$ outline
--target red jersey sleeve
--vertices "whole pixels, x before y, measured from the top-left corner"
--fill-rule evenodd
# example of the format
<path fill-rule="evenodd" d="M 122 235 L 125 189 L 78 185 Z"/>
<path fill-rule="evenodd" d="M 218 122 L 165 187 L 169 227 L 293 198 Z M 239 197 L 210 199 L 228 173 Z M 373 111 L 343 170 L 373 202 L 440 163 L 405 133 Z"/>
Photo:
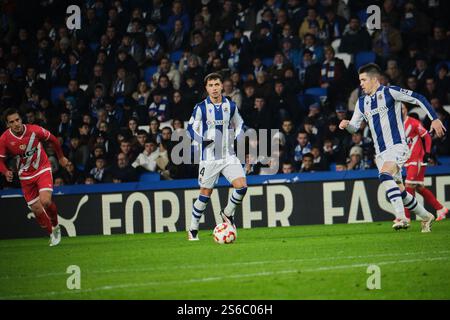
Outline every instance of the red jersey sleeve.
<path fill-rule="evenodd" d="M 419 122 L 417 127 L 418 133 L 420 137 L 424 137 L 427 133 L 428 135 L 428 131 L 423 127 L 424 126 L 420 123 Z"/>
<path fill-rule="evenodd" d="M 1 137 L 0 135 L 0 157 L 2 158 L 6 158 L 7 153 L 6 150 L 6 144 L 5 139 L 3 134 Z"/>

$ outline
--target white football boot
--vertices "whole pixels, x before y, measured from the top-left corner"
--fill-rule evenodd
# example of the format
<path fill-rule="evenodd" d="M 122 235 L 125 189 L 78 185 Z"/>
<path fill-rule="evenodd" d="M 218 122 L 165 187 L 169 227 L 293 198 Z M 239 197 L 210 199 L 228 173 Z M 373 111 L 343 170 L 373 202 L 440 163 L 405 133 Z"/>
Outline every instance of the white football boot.
<path fill-rule="evenodd" d="M 188 240 L 191 241 L 198 241 L 199 239 L 198 234 L 198 230 L 188 230 Z"/>
<path fill-rule="evenodd" d="M 394 223 L 392 227 L 394 230 L 407 229 L 409 228 L 410 224 L 409 224 L 407 219 L 400 219 L 398 218 L 394 220 Z"/>
<path fill-rule="evenodd" d="M 61 240 L 61 232 L 60 227 L 58 224 L 55 228 L 54 226 L 52 233 L 50 235 L 50 239 L 49 246 L 55 246 L 59 244 Z"/>
<path fill-rule="evenodd" d="M 432 224 L 435 219 L 434 215 L 430 213 L 428 214 L 429 218 L 426 220 L 422 220 L 421 223 L 421 232 L 424 233 L 431 232 L 431 228 Z"/>

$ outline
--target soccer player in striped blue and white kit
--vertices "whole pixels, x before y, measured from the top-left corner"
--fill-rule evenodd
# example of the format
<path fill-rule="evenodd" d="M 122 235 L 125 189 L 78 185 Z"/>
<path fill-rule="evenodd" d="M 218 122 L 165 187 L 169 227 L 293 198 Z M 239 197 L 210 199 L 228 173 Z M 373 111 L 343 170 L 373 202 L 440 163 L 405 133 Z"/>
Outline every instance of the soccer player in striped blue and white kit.
<path fill-rule="evenodd" d="M 236 228 L 234 222 L 234 214 L 237 206 L 241 204 L 247 190 L 247 186 L 244 169 L 234 152 L 234 140 L 243 136 L 243 121 L 235 103 L 222 95 L 223 86 L 221 74 L 211 73 L 205 77 L 204 82 L 208 96 L 204 101 L 198 103 L 195 107 L 187 129 L 192 139 L 196 141 L 200 147 L 199 179 L 200 194 L 193 206 L 191 223 L 188 233 L 188 240 L 198 240 L 199 221 L 206 209 L 215 185 L 221 173 L 232 185 L 234 189 L 226 207 L 221 212 L 222 219 Z"/>
<path fill-rule="evenodd" d="M 409 228 L 409 223 L 405 216 L 404 206 L 422 219 L 422 232 L 430 232 L 432 223 L 435 218 L 410 194 L 406 191 L 402 181 L 401 169 L 409 156 L 409 150 L 406 141 L 402 116 L 401 101 L 417 105 L 425 110 L 428 116 L 432 120 L 430 132 L 434 131 L 439 138 L 445 134 L 445 128 L 428 101 L 420 94 L 394 86 L 384 86 L 380 84 L 379 79 L 381 71 L 378 65 L 370 63 L 358 69 L 360 84 L 365 95 L 361 96 L 358 100 L 351 120 L 342 120 L 339 127 L 352 133 L 358 130 L 362 121 L 365 120 L 369 125 L 374 143 L 376 154 L 375 160 L 379 171 L 379 180 L 386 190 L 387 197 L 393 206 L 396 218 L 393 226 L 395 230 Z"/>

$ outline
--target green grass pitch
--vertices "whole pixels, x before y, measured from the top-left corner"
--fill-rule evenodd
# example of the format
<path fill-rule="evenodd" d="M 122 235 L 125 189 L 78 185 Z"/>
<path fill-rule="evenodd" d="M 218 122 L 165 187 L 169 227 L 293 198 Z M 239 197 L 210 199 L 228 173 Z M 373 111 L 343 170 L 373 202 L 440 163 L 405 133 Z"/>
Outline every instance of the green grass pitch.
<path fill-rule="evenodd" d="M 393 231 L 389 222 L 345 225 L 325 225 L 269 228 L 239 229 L 237 242 L 228 246 L 215 244 L 209 231 L 200 231 L 200 242 L 187 242 L 185 232 L 171 233 L 103 236 L 84 236 L 64 239 L 58 247 L 48 247 L 46 238 L 0 241 L 0 299 L 450 299 L 450 220 L 434 223 L 432 233 L 420 234 L 420 223 L 414 222 L 409 230 Z M 369 290 L 366 285 L 368 277 L 367 267 L 372 264 L 378 265 L 381 271 L 381 290 Z M 78 265 L 81 271 L 81 290 L 67 290 L 66 280 L 71 275 L 65 272 L 70 265 Z"/>

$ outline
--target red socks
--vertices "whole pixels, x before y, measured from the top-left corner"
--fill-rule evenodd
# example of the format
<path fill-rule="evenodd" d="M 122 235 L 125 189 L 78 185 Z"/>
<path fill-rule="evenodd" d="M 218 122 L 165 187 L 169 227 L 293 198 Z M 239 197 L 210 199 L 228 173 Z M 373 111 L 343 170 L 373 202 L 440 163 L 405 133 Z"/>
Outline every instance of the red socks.
<path fill-rule="evenodd" d="M 52 233 L 52 224 L 49 218 L 44 209 L 43 213 L 42 211 L 39 215 L 35 215 L 36 220 L 41 227 L 46 230 L 49 235 Z"/>
<path fill-rule="evenodd" d="M 424 187 L 419 189 L 418 190 L 418 191 L 423 197 L 426 202 L 432 206 L 435 210 L 439 210 L 443 208 L 443 206 L 436 198 L 430 190 Z"/>
<path fill-rule="evenodd" d="M 56 205 L 53 201 L 48 208 L 47 207 L 46 211 L 50 219 L 53 226 L 54 227 L 58 225 L 58 218 Z"/>
<path fill-rule="evenodd" d="M 406 187 L 406 191 L 413 196 L 415 196 L 415 188 Z M 410 213 L 408 209 L 406 207 L 405 210 L 405 215 L 409 220 L 410 218 Z"/>

